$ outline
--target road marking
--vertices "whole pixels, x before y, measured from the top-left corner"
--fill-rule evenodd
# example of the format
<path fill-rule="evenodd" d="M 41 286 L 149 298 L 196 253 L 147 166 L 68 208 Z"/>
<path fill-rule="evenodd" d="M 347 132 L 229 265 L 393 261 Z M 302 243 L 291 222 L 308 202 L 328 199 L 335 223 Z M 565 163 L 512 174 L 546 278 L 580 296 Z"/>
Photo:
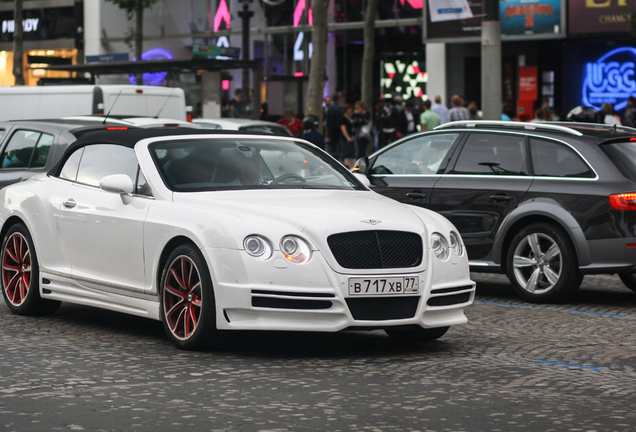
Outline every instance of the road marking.
<path fill-rule="evenodd" d="M 545 361 L 539 360 L 534 360 L 534 362 L 554 365 L 565 366 L 569 367 L 585 369 L 598 370 L 604 370 L 607 368 L 601 367 L 595 367 L 579 365 L 570 364 L 558 362 Z"/>

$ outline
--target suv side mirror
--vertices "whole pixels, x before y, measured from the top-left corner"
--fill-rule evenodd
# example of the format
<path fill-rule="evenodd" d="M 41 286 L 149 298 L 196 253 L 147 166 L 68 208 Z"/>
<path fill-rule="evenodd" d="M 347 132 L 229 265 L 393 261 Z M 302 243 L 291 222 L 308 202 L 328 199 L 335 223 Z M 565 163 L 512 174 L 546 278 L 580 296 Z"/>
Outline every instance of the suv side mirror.
<path fill-rule="evenodd" d="M 361 158 L 356 161 L 352 170 L 354 173 L 358 173 L 366 176 L 369 166 L 369 161 L 368 157 L 364 156 L 366 157 Z"/>

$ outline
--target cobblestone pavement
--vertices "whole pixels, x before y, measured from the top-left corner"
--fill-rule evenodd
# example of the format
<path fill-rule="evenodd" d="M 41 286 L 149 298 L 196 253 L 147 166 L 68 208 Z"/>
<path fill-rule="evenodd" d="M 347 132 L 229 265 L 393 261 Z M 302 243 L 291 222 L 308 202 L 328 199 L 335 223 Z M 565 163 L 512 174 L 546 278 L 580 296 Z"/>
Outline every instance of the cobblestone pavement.
<path fill-rule="evenodd" d="M 623 287 L 616 276 L 587 276 L 575 302 L 558 305 L 532 305 L 517 299 L 502 276 L 472 274 L 478 285 L 477 303 L 468 310 L 469 324 L 452 328 L 441 340 L 427 344 L 400 345 L 380 331 L 331 334 L 237 333 L 226 351 L 201 353 L 179 351 L 169 343 L 159 322 L 65 303 L 55 315 L 38 319 L 12 315 L 0 299 L 0 431 L 313 431 L 627 431 L 635 428 L 636 372 L 636 294 Z"/>

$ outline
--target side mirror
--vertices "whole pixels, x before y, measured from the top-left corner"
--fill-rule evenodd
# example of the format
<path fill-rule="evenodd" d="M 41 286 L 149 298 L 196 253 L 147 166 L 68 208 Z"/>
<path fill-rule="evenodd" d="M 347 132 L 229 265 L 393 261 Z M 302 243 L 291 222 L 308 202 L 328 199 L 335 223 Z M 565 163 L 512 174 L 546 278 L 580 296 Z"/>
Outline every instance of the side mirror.
<path fill-rule="evenodd" d="M 104 190 L 110 192 L 121 194 L 132 194 L 134 190 L 134 185 L 131 178 L 127 175 L 123 174 L 114 174 L 103 177 L 100 181 L 100 187 Z"/>
<path fill-rule="evenodd" d="M 352 170 L 354 173 L 358 173 L 364 175 L 366 175 L 368 170 L 369 165 L 369 161 L 368 157 L 364 156 L 366 157 L 361 158 L 356 161 Z"/>

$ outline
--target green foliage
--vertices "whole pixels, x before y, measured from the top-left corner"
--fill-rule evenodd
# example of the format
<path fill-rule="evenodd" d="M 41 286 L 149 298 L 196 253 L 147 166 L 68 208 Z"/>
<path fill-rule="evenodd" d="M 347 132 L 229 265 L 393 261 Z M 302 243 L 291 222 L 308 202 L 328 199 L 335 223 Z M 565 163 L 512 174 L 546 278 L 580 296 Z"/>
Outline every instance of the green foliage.
<path fill-rule="evenodd" d="M 127 19 L 129 22 L 134 20 L 137 7 L 138 3 L 141 3 L 141 7 L 145 9 L 153 6 L 158 0 L 106 0 L 106 1 L 114 4 L 126 12 Z M 125 36 L 124 42 L 131 48 L 133 44 L 134 34 L 134 29 L 130 29 Z"/>
<path fill-rule="evenodd" d="M 636 38 L 636 11 L 630 8 L 626 7 L 623 10 L 623 14 L 622 14 L 628 26 L 628 30 L 631 35 Z"/>

